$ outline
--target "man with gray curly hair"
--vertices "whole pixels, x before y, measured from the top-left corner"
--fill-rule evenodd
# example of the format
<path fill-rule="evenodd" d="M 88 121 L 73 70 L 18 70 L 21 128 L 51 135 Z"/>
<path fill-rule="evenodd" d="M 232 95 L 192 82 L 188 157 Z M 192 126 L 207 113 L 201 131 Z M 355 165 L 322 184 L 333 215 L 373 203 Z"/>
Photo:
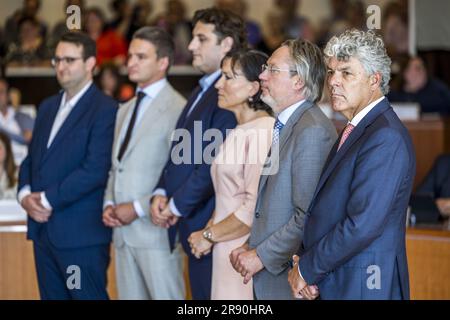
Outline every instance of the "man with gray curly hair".
<path fill-rule="evenodd" d="M 323 171 L 307 214 L 301 256 L 294 256 L 294 268 L 290 271 L 288 279 L 294 296 L 313 300 L 319 294 L 322 299 L 409 299 L 409 281 L 405 245 L 406 213 L 415 173 L 415 156 L 410 136 L 384 96 L 388 91 L 391 59 L 387 56 L 382 39 L 371 31 L 366 32 L 351 30 L 331 39 L 324 50 L 327 67 L 327 84 L 331 98 L 332 109 L 341 113 L 348 119 L 348 124 L 332 149 Z"/>

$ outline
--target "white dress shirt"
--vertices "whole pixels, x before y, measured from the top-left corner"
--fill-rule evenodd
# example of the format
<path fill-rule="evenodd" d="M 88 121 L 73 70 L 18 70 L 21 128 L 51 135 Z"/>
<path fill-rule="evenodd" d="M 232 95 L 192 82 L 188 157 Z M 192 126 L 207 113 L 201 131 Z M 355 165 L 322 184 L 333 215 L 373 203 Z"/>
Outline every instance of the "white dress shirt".
<path fill-rule="evenodd" d="M 91 80 L 76 94 L 70 100 L 66 101 L 67 95 L 65 91 L 62 97 L 58 112 L 53 123 L 51 131 L 47 145 L 47 149 L 50 147 L 55 137 L 69 115 L 78 102 L 81 98 L 86 92 L 92 84 L 93 81 Z M 18 194 L 18 200 L 20 204 L 24 198 L 31 193 L 31 189 L 30 185 L 26 185 L 22 187 Z M 45 195 L 45 192 L 41 192 L 41 203 L 43 207 L 49 210 L 53 210 Z"/>
<path fill-rule="evenodd" d="M 284 125 L 286 125 L 287 122 L 291 116 L 306 100 L 305 99 L 297 102 L 285 109 L 277 115 L 278 120 Z"/>

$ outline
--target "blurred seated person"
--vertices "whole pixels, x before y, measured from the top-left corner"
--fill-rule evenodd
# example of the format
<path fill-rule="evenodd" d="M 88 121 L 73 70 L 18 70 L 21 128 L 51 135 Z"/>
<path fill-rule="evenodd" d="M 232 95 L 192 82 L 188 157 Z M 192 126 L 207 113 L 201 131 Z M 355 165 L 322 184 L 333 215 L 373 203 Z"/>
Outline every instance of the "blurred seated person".
<path fill-rule="evenodd" d="M 416 194 L 423 195 L 432 195 L 436 202 L 438 208 L 441 213 L 442 217 L 450 217 L 450 154 L 446 154 L 438 157 L 435 162 L 432 168 L 424 180 L 419 186 L 416 191 Z"/>
<path fill-rule="evenodd" d="M 388 99 L 392 102 L 416 102 L 420 104 L 422 113 L 438 113 L 444 116 L 450 116 L 450 90 L 448 86 L 439 80 L 431 77 L 428 74 L 423 60 L 419 56 L 410 58 L 404 71 L 403 72 L 403 78 L 400 84 L 400 90 L 392 90 L 388 95 Z"/>
<path fill-rule="evenodd" d="M 9 94 L 8 96 L 9 87 L 8 82 L 4 79 L 0 79 L 0 133 L 5 134 L 11 141 L 15 162 L 18 166 L 25 157 L 27 153 L 28 145 L 31 140 L 34 121 L 29 115 L 15 110 L 15 108 L 9 104 Z"/>
<path fill-rule="evenodd" d="M 98 74 L 97 81 L 99 88 L 107 95 L 113 97 L 117 101 L 121 103 L 127 101 L 132 98 L 135 94 L 134 88 L 129 84 L 123 84 L 118 67 L 111 63 L 107 63 L 102 65 Z"/>
<path fill-rule="evenodd" d="M 11 16 L 7 18 L 5 25 L 5 32 L 4 37 L 5 45 L 8 46 L 13 43 L 18 43 L 19 39 L 19 22 L 24 18 L 30 18 L 34 19 L 38 21 L 39 27 L 39 32 L 41 36 L 45 39 L 47 31 L 47 27 L 46 23 L 41 20 L 38 16 L 39 11 L 41 6 L 41 0 L 23 0 L 22 7 L 15 11 Z"/>
<path fill-rule="evenodd" d="M 85 3 L 84 0 L 66 0 L 64 3 L 63 8 L 64 18 L 55 24 L 55 25 L 49 38 L 48 43 L 50 47 L 51 50 L 54 51 L 59 40 L 62 36 L 70 30 L 67 27 L 67 8 L 70 6 L 75 5 L 79 7 L 82 14 L 84 14 Z"/>
<path fill-rule="evenodd" d="M 19 42 L 10 44 L 7 51 L 6 59 L 7 66 L 50 66 L 50 53 L 47 47 L 44 39 L 40 33 L 40 27 L 39 23 L 35 18 L 25 17 L 19 23 Z"/>
<path fill-rule="evenodd" d="M 166 8 L 164 13 L 156 19 L 155 25 L 164 29 L 171 35 L 175 44 L 175 49 L 174 64 L 179 65 L 191 64 L 192 56 L 191 52 L 187 49 L 192 38 L 192 31 L 191 22 L 186 19 L 186 9 L 184 3 L 180 0 L 168 0 L 166 3 Z"/>
<path fill-rule="evenodd" d="M 132 11 L 133 9 L 128 0 L 110 0 L 110 8 L 113 12 L 113 16 L 112 20 L 108 23 L 108 27 L 114 30 L 119 34 L 129 43 L 131 40 L 132 34 L 130 34 L 130 30 L 132 22 Z"/>
<path fill-rule="evenodd" d="M 16 166 L 14 162 L 10 141 L 7 135 L 1 132 L 0 133 L 0 200 L 12 199 L 16 198 L 17 189 L 17 185 Z"/>
<path fill-rule="evenodd" d="M 130 22 L 130 26 L 126 38 L 131 39 L 133 34 L 142 27 L 150 25 L 149 18 L 152 14 L 153 8 L 152 4 L 150 0 L 136 0 L 133 5 Z"/>
<path fill-rule="evenodd" d="M 247 38 L 248 45 L 252 48 L 260 48 L 262 44 L 263 39 L 261 29 L 259 25 L 256 21 L 251 20 L 247 15 L 248 7 L 247 3 L 243 0 L 215 0 L 215 6 L 221 9 L 228 10 L 242 17 L 244 21 L 246 26 Z"/>
<path fill-rule="evenodd" d="M 97 7 L 93 7 L 86 10 L 84 15 L 85 17 L 85 21 L 84 28 L 86 33 L 96 42 L 97 50 L 97 65 L 100 66 L 104 63 L 111 62 L 118 66 L 124 65 L 127 53 L 127 44 L 125 39 L 118 33 L 112 29 L 106 27 L 105 19 L 102 10 Z"/>
<path fill-rule="evenodd" d="M 298 14 L 299 8 L 301 5 L 301 0 L 274 0 L 275 7 L 271 10 L 267 17 L 267 26 L 268 32 L 264 39 L 266 48 L 269 51 L 273 51 L 280 46 L 282 42 L 288 39 L 292 39 L 301 38 L 315 43 L 315 32 L 309 20 L 304 16 Z"/>

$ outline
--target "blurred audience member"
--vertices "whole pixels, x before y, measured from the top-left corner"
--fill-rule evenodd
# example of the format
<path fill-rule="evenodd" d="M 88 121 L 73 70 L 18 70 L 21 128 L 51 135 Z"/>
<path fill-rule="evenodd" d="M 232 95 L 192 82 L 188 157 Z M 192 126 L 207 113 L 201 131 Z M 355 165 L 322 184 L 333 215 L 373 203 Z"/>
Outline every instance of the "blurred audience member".
<path fill-rule="evenodd" d="M 8 66 L 50 66 L 50 52 L 47 47 L 44 39 L 40 33 L 40 26 L 38 21 L 34 18 L 28 17 L 24 17 L 19 23 L 19 43 L 11 43 L 8 48 L 7 54 L 5 59 Z"/>
<path fill-rule="evenodd" d="M 353 13 L 349 13 L 350 4 L 349 0 L 330 0 L 329 2 L 331 9 L 331 17 L 326 19 L 320 24 L 322 27 L 318 33 L 318 39 L 317 43 L 319 47 L 324 47 L 327 42 L 334 36 L 343 33 L 345 30 L 350 29 L 350 24 L 348 17 L 353 15 Z M 365 13 L 363 17 L 365 17 Z"/>
<path fill-rule="evenodd" d="M 263 39 L 261 29 L 258 23 L 248 18 L 247 14 L 248 10 L 248 6 L 245 0 L 216 0 L 216 7 L 221 8 L 219 9 L 229 10 L 238 15 L 243 19 L 246 25 L 247 36 L 248 43 L 251 48 L 260 48 L 262 44 Z"/>
<path fill-rule="evenodd" d="M 357 29 L 365 31 L 367 31 L 367 18 L 365 4 L 360 0 L 355 0 L 357 1 L 352 1 L 348 8 L 347 9 L 346 16 L 349 26 L 350 29 Z"/>
<path fill-rule="evenodd" d="M 438 157 L 435 162 L 432 168 L 424 180 L 421 184 L 416 190 L 416 194 L 425 195 L 432 195 L 435 200 L 438 207 L 443 217 L 450 217 L 450 154 L 446 154 Z"/>
<path fill-rule="evenodd" d="M 130 34 L 130 30 L 132 21 L 132 8 L 128 0 L 112 0 L 110 3 L 110 7 L 113 13 L 113 18 L 111 22 L 110 22 L 108 26 L 122 36 L 129 43 L 131 40 L 132 34 Z"/>
<path fill-rule="evenodd" d="M 9 85 L 5 79 L 0 79 L 0 131 L 8 136 L 11 140 L 14 156 L 15 163 L 19 165 L 26 155 L 27 151 L 27 145 L 31 140 L 34 121 L 29 115 L 15 110 L 15 108 L 9 104 L 9 95 L 8 97 Z"/>
<path fill-rule="evenodd" d="M 405 70 L 402 72 L 403 78 L 400 85 L 400 90 L 391 90 L 388 97 L 391 102 L 416 102 L 420 104 L 422 113 L 439 113 L 444 116 L 450 116 L 450 89 L 444 83 L 439 80 L 429 76 L 423 60 L 419 57 L 413 57 L 409 59 Z"/>
<path fill-rule="evenodd" d="M 82 14 L 84 13 L 85 4 L 85 0 L 66 0 L 64 3 L 63 9 L 64 15 L 64 19 L 63 19 L 56 23 L 49 38 L 48 43 L 53 52 L 56 47 L 57 43 L 61 37 L 63 35 L 70 30 L 67 27 L 67 20 L 66 22 L 67 13 L 66 11 L 69 6 L 75 5 L 79 7 Z"/>
<path fill-rule="evenodd" d="M 393 1 L 386 6 L 383 16 L 383 24 L 382 28 L 383 38 L 386 45 L 387 51 L 393 62 L 393 70 L 395 71 L 397 61 L 399 56 L 408 54 L 409 45 L 408 28 L 408 9 L 406 4 L 402 1 Z"/>
<path fill-rule="evenodd" d="M 98 7 L 91 7 L 85 11 L 85 22 L 84 27 L 87 34 L 96 42 L 97 50 L 97 65 L 100 66 L 104 63 L 111 62 L 119 66 L 125 63 L 127 51 L 127 44 L 125 39 L 115 31 L 106 27 L 104 15 Z"/>
<path fill-rule="evenodd" d="M 152 2 L 149 0 L 136 0 L 134 3 L 131 16 L 131 22 L 127 37 L 127 38 L 131 39 L 133 34 L 142 27 L 150 25 L 149 21 L 149 17 L 151 16 L 153 9 Z"/>
<path fill-rule="evenodd" d="M 13 43 L 19 42 L 19 23 L 22 19 L 26 18 L 30 18 L 34 19 L 38 21 L 39 27 L 39 34 L 45 39 L 47 30 L 47 25 L 38 17 L 38 13 L 41 5 L 41 0 L 23 0 L 23 4 L 21 8 L 14 12 L 6 21 L 5 26 L 5 30 L 8 30 L 5 34 L 5 44 L 8 46 Z"/>
<path fill-rule="evenodd" d="M 16 185 L 17 181 L 16 174 L 16 166 L 14 162 L 10 141 L 7 135 L 1 132 L 0 133 L 0 200 L 9 199 L 15 199 L 17 190 L 16 191 L 17 186 Z"/>
<path fill-rule="evenodd" d="M 123 84 L 123 82 L 120 75 L 119 68 L 115 65 L 111 63 L 106 63 L 108 64 L 103 64 L 98 75 L 98 79 L 97 80 L 99 88 L 103 91 L 103 93 L 114 98 L 117 102 L 124 102 L 130 100 L 134 95 L 134 90 L 132 86 L 128 84 Z"/>
<path fill-rule="evenodd" d="M 300 38 L 313 42 L 315 41 L 315 33 L 312 27 L 312 25 L 306 17 L 297 14 L 297 13 L 301 4 L 301 0 L 274 0 L 275 9 L 271 11 L 267 19 L 269 29 L 268 34 L 265 39 L 268 50 L 272 51 L 279 47 L 284 40 Z"/>
<path fill-rule="evenodd" d="M 5 49 L 4 34 L 3 30 L 0 25 L 0 67 L 2 64 L 2 59 L 5 55 L 6 54 Z"/>
<path fill-rule="evenodd" d="M 186 9 L 184 3 L 180 0 L 168 0 L 166 3 L 166 8 L 164 13 L 156 19 L 155 25 L 162 28 L 168 32 L 174 40 L 175 46 L 175 51 L 174 64 L 190 64 L 192 59 L 191 53 L 188 49 L 188 46 L 192 38 L 192 29 L 190 21 L 186 19 Z"/>

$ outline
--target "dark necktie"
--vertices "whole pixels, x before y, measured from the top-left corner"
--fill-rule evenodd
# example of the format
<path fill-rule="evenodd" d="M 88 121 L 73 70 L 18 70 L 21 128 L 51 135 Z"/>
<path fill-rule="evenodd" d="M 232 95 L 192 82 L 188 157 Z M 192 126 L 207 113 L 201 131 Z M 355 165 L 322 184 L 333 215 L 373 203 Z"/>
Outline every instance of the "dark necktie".
<path fill-rule="evenodd" d="M 126 134 L 121 146 L 120 147 L 118 155 L 118 159 L 120 162 L 126 150 L 130 140 L 136 120 L 139 106 L 142 100 L 145 96 L 145 92 L 139 91 L 141 92 L 138 92 L 136 101 L 132 115 L 127 129 Z"/>

